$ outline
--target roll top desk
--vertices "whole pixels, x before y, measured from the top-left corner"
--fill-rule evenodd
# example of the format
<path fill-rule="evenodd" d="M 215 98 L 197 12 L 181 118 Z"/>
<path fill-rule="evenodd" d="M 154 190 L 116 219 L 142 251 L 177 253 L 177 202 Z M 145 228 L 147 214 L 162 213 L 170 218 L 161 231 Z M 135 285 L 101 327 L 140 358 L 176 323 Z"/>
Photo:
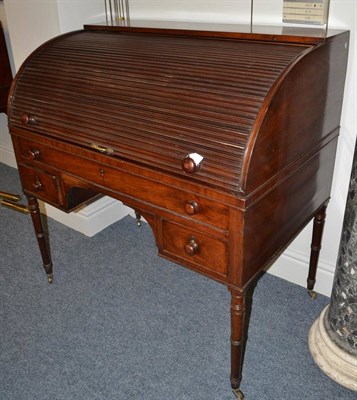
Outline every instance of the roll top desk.
<path fill-rule="evenodd" d="M 348 50 L 349 32 L 329 31 L 325 37 L 320 30 L 264 27 L 253 30 L 227 26 L 145 24 L 136 21 L 119 26 L 89 25 L 82 30 L 60 36 L 42 45 L 25 62 L 17 74 L 9 96 L 9 123 L 23 189 L 27 198 L 48 281 L 52 282 L 52 262 L 38 207 L 38 198 L 68 213 L 102 195 L 112 196 L 143 215 L 151 227 L 161 256 L 225 284 L 231 292 L 231 383 L 236 398 L 244 398 L 239 388 L 242 375 L 246 293 L 263 268 L 274 260 L 312 218 L 314 222 L 308 289 L 312 294 L 327 204 L 329 200 L 341 111 Z"/>

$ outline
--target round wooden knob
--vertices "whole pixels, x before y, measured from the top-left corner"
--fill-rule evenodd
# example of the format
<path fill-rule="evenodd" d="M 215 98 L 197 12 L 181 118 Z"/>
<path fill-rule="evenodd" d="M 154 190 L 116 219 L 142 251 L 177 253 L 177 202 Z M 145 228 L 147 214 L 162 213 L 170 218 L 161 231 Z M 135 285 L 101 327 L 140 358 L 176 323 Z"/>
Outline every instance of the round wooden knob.
<path fill-rule="evenodd" d="M 185 173 L 193 174 L 199 170 L 199 164 L 196 163 L 194 159 L 189 156 L 188 156 L 184 158 L 182 162 L 182 168 Z"/>
<path fill-rule="evenodd" d="M 194 237 L 192 237 L 187 243 L 184 248 L 186 254 L 190 256 L 193 256 L 198 253 L 200 249 L 199 245 L 196 241 Z"/>
<path fill-rule="evenodd" d="M 32 115 L 27 113 L 23 113 L 21 117 L 21 120 L 24 125 L 32 125 L 36 124 L 36 121 L 35 116 Z"/>
<path fill-rule="evenodd" d="M 198 213 L 199 211 L 199 206 L 197 202 L 193 200 L 191 201 L 187 201 L 185 204 L 185 212 L 189 215 L 194 215 Z"/>
<path fill-rule="evenodd" d="M 33 160 L 34 160 L 38 159 L 40 155 L 40 151 L 37 148 L 33 148 L 28 151 L 29 158 Z"/>
<path fill-rule="evenodd" d="M 42 189 L 42 184 L 36 176 L 36 181 L 34 182 L 32 186 L 34 191 L 41 191 Z"/>

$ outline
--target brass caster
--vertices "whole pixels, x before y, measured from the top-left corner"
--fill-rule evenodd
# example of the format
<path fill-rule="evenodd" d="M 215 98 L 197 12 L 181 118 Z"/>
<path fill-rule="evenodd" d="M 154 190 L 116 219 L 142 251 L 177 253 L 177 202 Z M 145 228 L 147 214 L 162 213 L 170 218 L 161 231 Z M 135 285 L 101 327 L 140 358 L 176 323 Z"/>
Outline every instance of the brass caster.
<path fill-rule="evenodd" d="M 314 300 L 316 300 L 317 296 L 317 293 L 313 290 L 308 290 L 308 293 L 310 297 Z"/>
<path fill-rule="evenodd" d="M 53 274 L 48 274 L 47 277 L 49 285 L 50 284 L 53 282 Z"/>
<path fill-rule="evenodd" d="M 233 392 L 235 396 L 238 400 L 243 400 L 244 398 L 244 396 L 241 390 L 239 389 L 233 389 Z"/>

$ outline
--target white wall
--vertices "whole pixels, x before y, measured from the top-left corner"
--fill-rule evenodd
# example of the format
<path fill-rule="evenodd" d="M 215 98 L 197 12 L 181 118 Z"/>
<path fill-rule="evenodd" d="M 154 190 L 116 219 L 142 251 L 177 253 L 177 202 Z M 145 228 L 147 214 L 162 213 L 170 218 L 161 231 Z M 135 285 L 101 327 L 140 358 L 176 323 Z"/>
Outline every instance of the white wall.
<path fill-rule="evenodd" d="M 241 22 L 248 22 L 250 13 L 250 4 L 249 0 L 236 0 L 232 1 L 222 0 L 157 0 L 150 1 L 146 0 L 130 0 L 130 14 L 132 18 L 141 19 L 173 20 L 188 21 L 211 22 L 230 22 L 234 23 Z"/>
<path fill-rule="evenodd" d="M 27 56 L 37 47 L 45 41 L 60 33 L 57 9 L 57 3 L 53 0 L 4 0 L 1 4 L 1 16 L 7 41 L 9 55 L 14 75 Z M 1 113 L 0 120 L 0 143 L 1 147 L 0 156 L 0 161 L 10 165 L 15 166 L 15 161 L 11 142 L 7 127 L 7 116 Z"/>
<path fill-rule="evenodd" d="M 104 9 L 104 0 L 57 0 L 60 23 L 61 32 L 63 33 L 75 30 L 81 29 L 85 23 L 93 23 L 105 20 Z"/>
<path fill-rule="evenodd" d="M 338 251 L 357 128 L 356 117 L 357 113 L 356 72 L 356 46 L 357 4 L 356 0 L 331 0 L 330 27 L 351 29 L 351 44 L 340 136 L 331 200 L 328 210 L 328 215 L 320 260 L 318 275 L 317 290 L 325 294 L 330 294 Z M 6 18 L 8 33 L 11 40 L 10 56 L 14 61 L 16 70 L 27 55 L 41 43 L 57 34 L 81 28 L 83 24 L 98 21 L 104 21 L 104 0 L 4 0 L 4 4 L 0 4 L 0 17 Z M 132 19 L 156 19 L 224 22 L 231 23 L 250 22 L 250 0 L 130 0 L 130 11 Z M 129 211 L 115 202 L 104 199 L 103 202 L 86 209 L 77 215 L 66 216 L 54 210 L 48 209 L 49 215 L 89 235 L 93 234 L 100 229 L 124 215 Z M 308 264 L 311 235 L 311 223 L 299 236 L 269 271 L 273 273 L 305 286 Z M 262 24 L 281 24 L 282 0 L 254 0 L 254 22 Z M 0 162 L 14 165 L 13 154 L 6 126 L 6 117 L 1 114 L 0 127 Z"/>
<path fill-rule="evenodd" d="M 11 42 L 12 53 L 16 69 L 17 70 L 25 59 L 33 50 L 44 42 L 60 33 L 58 12 L 57 11 L 57 5 L 55 0 L 4 0 L 5 10 L 5 14 Z"/>
<path fill-rule="evenodd" d="M 12 165 L 15 163 L 11 141 L 10 137 L 8 133 L 7 124 L 7 118 L 5 114 L 1 113 L 0 116 L 0 162 L 3 163 Z M 5 38 L 9 52 L 9 56 L 13 74 L 14 74 L 16 70 L 14 66 L 14 63 L 11 48 L 10 37 L 9 39 L 8 28 L 5 13 L 4 3 L 0 1 L 0 18 L 4 30 Z"/>

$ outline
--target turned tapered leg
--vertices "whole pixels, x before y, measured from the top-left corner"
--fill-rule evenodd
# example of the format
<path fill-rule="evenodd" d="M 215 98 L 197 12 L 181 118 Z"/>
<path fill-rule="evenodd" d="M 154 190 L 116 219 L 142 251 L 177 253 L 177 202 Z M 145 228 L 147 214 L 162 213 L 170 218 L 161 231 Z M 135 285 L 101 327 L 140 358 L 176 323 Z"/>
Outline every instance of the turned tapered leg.
<path fill-rule="evenodd" d="M 48 277 L 48 282 L 52 283 L 53 278 L 52 271 L 52 263 L 51 256 L 49 248 L 48 239 L 44 231 L 41 215 L 37 199 L 31 196 L 27 196 L 29 206 L 29 210 L 32 220 L 36 236 L 42 257 L 43 265 Z"/>
<path fill-rule="evenodd" d="M 307 280 L 307 288 L 310 295 L 314 300 L 316 297 L 316 293 L 313 289 L 316 281 L 316 274 L 321 245 L 326 215 L 326 210 L 327 206 L 325 205 L 318 211 L 314 218 L 313 227 L 313 234 L 312 238 L 310 259 L 308 279 Z"/>
<path fill-rule="evenodd" d="M 230 379 L 233 392 L 237 398 L 241 400 L 244 398 L 243 394 L 239 389 L 242 376 L 243 357 L 244 353 L 245 342 L 244 331 L 245 333 L 246 301 L 245 292 L 234 289 L 229 289 L 231 293 L 231 369 L 231 374 Z"/>

